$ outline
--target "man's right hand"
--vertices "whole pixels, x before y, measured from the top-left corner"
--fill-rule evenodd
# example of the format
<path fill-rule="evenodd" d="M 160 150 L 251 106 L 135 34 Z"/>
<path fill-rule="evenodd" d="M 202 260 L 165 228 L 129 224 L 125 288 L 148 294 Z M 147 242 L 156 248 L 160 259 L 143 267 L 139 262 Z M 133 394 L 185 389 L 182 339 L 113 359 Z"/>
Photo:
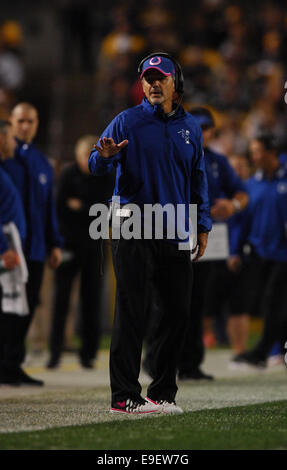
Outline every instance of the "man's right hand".
<path fill-rule="evenodd" d="M 235 272 L 239 271 L 239 270 L 241 266 L 241 258 L 237 255 L 232 255 L 234 256 L 230 256 L 227 260 L 227 266 L 230 271 Z"/>
<path fill-rule="evenodd" d="M 121 143 L 117 144 L 114 142 L 113 138 L 109 138 L 105 137 L 104 138 L 100 138 L 99 141 L 100 146 L 94 144 L 94 148 L 98 151 L 100 156 L 104 158 L 108 158 L 113 156 L 115 155 L 124 148 L 128 145 L 128 140 L 123 140 Z"/>
<path fill-rule="evenodd" d="M 4 267 L 9 270 L 13 269 L 18 265 L 20 264 L 20 260 L 18 255 L 15 251 L 11 250 L 8 250 L 2 254 L 1 257 L 2 260 L 4 264 Z"/>

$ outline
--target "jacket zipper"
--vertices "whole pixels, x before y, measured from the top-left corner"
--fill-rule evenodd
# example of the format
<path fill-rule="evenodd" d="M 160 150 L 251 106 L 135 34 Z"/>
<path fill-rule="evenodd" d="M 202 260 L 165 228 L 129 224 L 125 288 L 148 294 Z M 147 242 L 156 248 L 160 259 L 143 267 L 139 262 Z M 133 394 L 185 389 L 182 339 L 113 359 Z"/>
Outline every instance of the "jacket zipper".
<path fill-rule="evenodd" d="M 165 122 L 165 135 L 168 139 L 169 137 L 168 126 L 168 122 Z"/>

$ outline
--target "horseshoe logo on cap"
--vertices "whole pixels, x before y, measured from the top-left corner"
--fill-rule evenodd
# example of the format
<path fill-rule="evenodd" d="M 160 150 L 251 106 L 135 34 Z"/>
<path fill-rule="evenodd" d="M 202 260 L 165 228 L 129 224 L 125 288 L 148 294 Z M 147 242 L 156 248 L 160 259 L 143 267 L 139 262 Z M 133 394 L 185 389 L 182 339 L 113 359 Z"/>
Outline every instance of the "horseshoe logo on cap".
<path fill-rule="evenodd" d="M 152 65 L 159 65 L 161 62 L 161 57 L 154 57 L 150 59 L 149 64 Z"/>

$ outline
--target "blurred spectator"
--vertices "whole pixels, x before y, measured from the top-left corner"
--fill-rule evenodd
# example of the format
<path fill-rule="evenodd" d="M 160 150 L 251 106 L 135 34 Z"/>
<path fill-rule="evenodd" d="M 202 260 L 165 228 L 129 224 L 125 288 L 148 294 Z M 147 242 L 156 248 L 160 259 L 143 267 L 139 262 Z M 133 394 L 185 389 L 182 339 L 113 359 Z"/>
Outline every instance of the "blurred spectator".
<path fill-rule="evenodd" d="M 24 77 L 24 67 L 22 62 L 17 55 L 13 52 L 8 50 L 0 38 L 0 87 L 6 89 L 10 91 L 14 91 L 18 89 L 23 85 Z"/>
<path fill-rule="evenodd" d="M 29 315 L 22 318 L 17 330 L 18 342 L 15 352 L 19 367 L 25 357 L 25 340 L 39 300 L 39 294 L 42 280 L 44 265 L 47 255 L 50 268 L 56 269 L 61 261 L 61 248 L 62 240 L 59 233 L 53 197 L 53 171 L 45 156 L 34 146 L 33 141 L 37 133 L 39 122 L 37 109 L 31 103 L 21 102 L 14 107 L 11 114 L 12 133 L 17 140 L 17 146 L 14 158 L 5 161 L 2 165 L 13 181 L 20 194 L 22 202 L 24 207 L 27 225 L 27 238 L 25 250 L 29 274 L 27 286 L 27 295 L 29 307 Z M 37 386 L 42 386 L 43 382 L 30 378 L 27 383 Z"/>
<path fill-rule="evenodd" d="M 227 260 L 214 263 L 211 267 L 207 283 L 206 290 L 208 293 L 206 304 L 208 307 L 206 314 L 212 313 L 214 320 L 213 328 L 217 338 L 224 338 L 225 334 L 225 327 L 227 322 L 227 330 L 229 343 L 235 355 L 245 351 L 249 332 L 249 315 L 245 310 L 242 302 L 243 294 L 243 282 L 246 275 L 246 265 L 243 270 L 241 264 L 233 261 L 234 248 L 236 244 L 242 221 L 242 213 L 234 215 L 228 219 L 229 257 Z M 242 155 L 232 155 L 229 160 L 232 167 L 241 180 L 244 181 L 249 177 L 250 171 L 248 159 Z M 226 323 L 226 312 L 228 318 Z"/>
<path fill-rule="evenodd" d="M 101 330 L 100 305 L 102 290 L 102 282 L 101 269 L 104 254 L 101 240 L 92 240 L 89 236 L 89 228 L 90 222 L 89 211 L 91 206 L 96 203 L 106 204 L 113 192 L 113 178 L 109 175 L 102 177 L 91 176 L 88 166 L 88 159 L 94 144 L 98 141 L 98 136 L 86 135 L 78 140 L 75 147 L 76 162 L 64 169 L 58 180 L 57 210 L 61 232 L 64 238 L 63 262 L 55 273 L 55 293 L 50 338 L 49 342 L 50 358 L 47 367 L 53 369 L 59 365 L 62 352 L 65 328 L 73 282 L 77 275 L 81 273 L 80 300 L 80 335 L 82 342 L 79 354 L 81 365 L 86 368 L 92 368 L 95 357 L 98 349 Z"/>
<path fill-rule="evenodd" d="M 143 37 L 137 33 L 132 33 L 132 25 L 128 18 L 127 12 L 124 7 L 117 7 L 113 9 L 113 23 L 114 23 L 112 31 L 103 39 L 100 50 L 99 61 L 100 71 L 101 73 L 113 70 L 113 61 L 120 55 L 132 55 L 139 54 L 143 49 L 145 45 L 145 42 Z"/>
<path fill-rule="evenodd" d="M 28 313 L 27 302 L 26 296 L 21 292 L 26 280 L 19 276 L 19 272 L 15 272 L 16 267 L 21 264 L 22 275 L 27 270 L 22 250 L 21 243 L 24 245 L 26 236 L 26 225 L 23 207 L 19 194 L 11 179 L 0 165 L 0 266 L 5 269 L 6 273 L 0 272 L 0 280 L 1 285 L 0 292 L 0 384 L 16 386 L 24 385 L 28 383 L 32 384 L 37 382 L 26 374 L 19 364 L 17 353 L 22 339 L 19 335 L 23 321 Z M 12 157 L 16 147 L 16 143 L 13 137 L 10 123 L 6 121 L 0 121 L 0 163 Z M 2 230 L 5 225 L 13 222 L 15 229 L 19 236 L 19 244 L 16 250 L 12 248 Z M 7 273 L 13 270 L 12 277 Z"/>
<path fill-rule="evenodd" d="M 16 21 L 10 20 L 5 20 L 0 27 L 0 118 L 7 119 L 10 113 L 10 110 L 17 98 L 17 93 L 20 92 L 23 87 L 25 80 L 25 65 L 22 57 L 23 37 L 21 26 Z"/>
<path fill-rule="evenodd" d="M 75 52 L 78 54 L 81 70 L 87 73 L 91 73 L 93 69 L 93 33 L 92 14 L 93 8 L 97 8 L 96 2 L 92 0 L 57 0 L 56 6 L 58 9 L 58 13 L 60 21 L 60 27 L 62 35 L 62 61 L 64 72 L 69 73 L 75 69 L 75 62 L 76 56 Z"/>
<path fill-rule="evenodd" d="M 234 366 L 245 364 L 261 368 L 266 367 L 267 358 L 275 342 L 279 342 L 281 351 L 283 351 L 287 335 L 287 292 L 286 288 L 287 270 L 287 243 L 286 234 L 287 212 L 287 167 L 281 166 L 278 156 L 276 142 L 272 134 L 261 134 L 250 142 L 250 150 L 252 162 L 257 171 L 248 181 L 248 190 L 250 197 L 250 203 L 244 214 L 244 218 L 240 228 L 240 234 L 237 245 L 237 254 L 239 254 L 242 243 L 248 241 L 251 246 L 251 262 L 246 273 L 245 312 L 251 313 L 255 307 L 261 306 L 265 315 L 264 329 L 260 339 L 252 350 L 236 355 L 232 362 Z"/>
<path fill-rule="evenodd" d="M 12 51 L 16 54 L 21 56 L 24 40 L 23 33 L 22 29 L 20 25 L 17 21 L 13 20 L 5 20 L 1 27 L 1 37 L 3 42 L 8 50 Z"/>

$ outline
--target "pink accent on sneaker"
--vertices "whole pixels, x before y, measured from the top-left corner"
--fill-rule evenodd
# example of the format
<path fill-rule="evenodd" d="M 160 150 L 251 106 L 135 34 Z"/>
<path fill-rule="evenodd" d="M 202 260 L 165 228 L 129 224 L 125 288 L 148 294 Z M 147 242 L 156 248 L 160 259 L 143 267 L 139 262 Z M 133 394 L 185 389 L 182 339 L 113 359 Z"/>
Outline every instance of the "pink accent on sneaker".
<path fill-rule="evenodd" d="M 152 404 L 158 405 L 158 402 L 155 401 L 147 397 L 145 399 L 149 402 L 154 403 Z"/>
<path fill-rule="evenodd" d="M 123 413 L 130 414 L 155 414 L 159 412 L 151 410 L 149 411 L 139 411 L 141 412 L 128 411 L 121 409 L 114 408 L 110 408 L 110 411 L 113 412 Z"/>
<path fill-rule="evenodd" d="M 131 414 L 131 413 L 125 410 L 121 409 L 114 408 L 110 408 L 111 413 L 112 412 L 116 412 L 121 413 Z"/>
<path fill-rule="evenodd" d="M 118 405 L 123 408 L 125 405 L 125 401 L 121 401 L 123 402 L 116 402 L 117 404 Z"/>

